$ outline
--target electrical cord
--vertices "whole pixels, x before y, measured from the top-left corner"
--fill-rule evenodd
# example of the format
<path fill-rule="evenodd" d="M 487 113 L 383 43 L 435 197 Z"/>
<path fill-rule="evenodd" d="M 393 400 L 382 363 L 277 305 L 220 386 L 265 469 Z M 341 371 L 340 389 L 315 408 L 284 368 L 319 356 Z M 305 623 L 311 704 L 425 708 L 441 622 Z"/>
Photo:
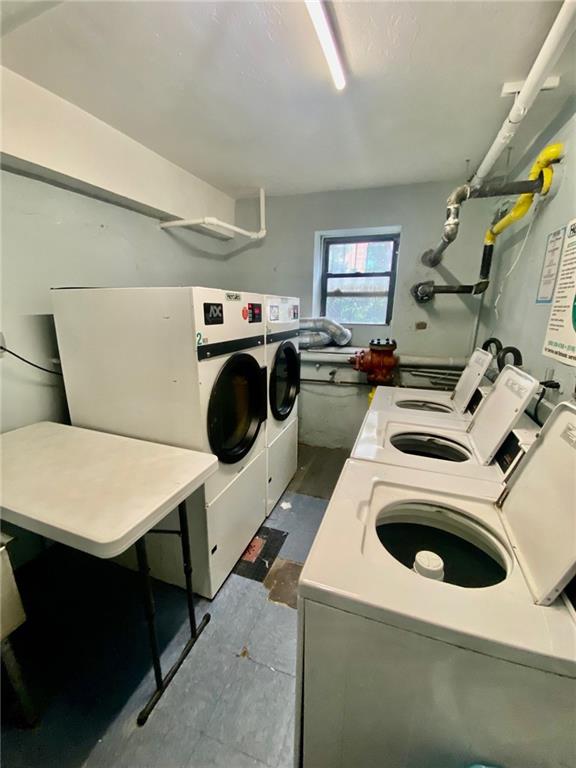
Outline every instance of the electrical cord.
<path fill-rule="evenodd" d="M 4 346 L 0 344 L 0 350 L 1 350 L 30 366 L 45 372 L 58 376 L 62 377 L 63 375 L 61 372 L 43 367 L 25 358 Z"/>
<path fill-rule="evenodd" d="M 541 403 L 544 397 L 545 391 L 546 393 L 546 389 L 543 385 L 534 408 L 534 412 L 533 416 L 538 426 L 542 427 L 543 423 L 540 419 L 538 414 L 538 410 Z"/>
<path fill-rule="evenodd" d="M 525 248 L 532 230 L 532 227 L 539 211 L 539 207 L 540 199 L 538 199 L 533 209 L 532 215 L 521 246 L 512 264 L 506 273 L 499 287 L 498 293 L 494 302 L 493 307 L 497 321 L 499 318 L 498 305 L 504 291 L 505 285 L 508 279 L 515 269 L 523 255 Z"/>
<path fill-rule="evenodd" d="M 539 408 L 541 404 L 547 389 L 554 389 L 558 390 L 560 386 L 559 382 L 551 379 L 540 382 L 542 388 L 540 392 L 536 403 L 534 408 L 533 417 L 536 422 L 538 426 L 542 427 L 543 423 L 539 417 Z"/>

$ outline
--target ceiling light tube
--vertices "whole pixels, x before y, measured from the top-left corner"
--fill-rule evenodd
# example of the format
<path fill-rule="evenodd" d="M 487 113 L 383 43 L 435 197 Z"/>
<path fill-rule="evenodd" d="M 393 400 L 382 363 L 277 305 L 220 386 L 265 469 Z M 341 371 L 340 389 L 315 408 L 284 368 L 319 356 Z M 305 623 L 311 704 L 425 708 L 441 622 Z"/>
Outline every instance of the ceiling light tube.
<path fill-rule="evenodd" d="M 335 86 L 338 91 L 343 90 L 346 84 L 344 72 L 330 23 L 322 0 L 305 0 L 305 4 L 315 29 L 332 77 Z"/>

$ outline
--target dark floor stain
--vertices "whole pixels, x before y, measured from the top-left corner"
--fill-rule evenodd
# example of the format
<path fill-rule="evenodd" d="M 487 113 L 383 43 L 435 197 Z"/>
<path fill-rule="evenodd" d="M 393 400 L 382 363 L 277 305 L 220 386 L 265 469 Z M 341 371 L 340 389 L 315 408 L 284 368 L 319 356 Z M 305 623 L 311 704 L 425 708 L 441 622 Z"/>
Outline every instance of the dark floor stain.
<path fill-rule="evenodd" d="M 274 562 L 288 534 L 284 531 L 262 526 L 245 552 L 247 556 L 240 559 L 236 565 L 233 572 L 238 575 L 257 581 L 263 582 Z M 253 558 L 253 552 L 258 552 L 257 557 Z"/>
<path fill-rule="evenodd" d="M 272 602 L 284 604 L 292 608 L 296 609 L 297 605 L 297 590 L 298 582 L 303 566 L 302 564 L 279 558 L 277 558 L 274 563 L 264 581 L 264 585 L 269 591 L 269 598 Z"/>
<path fill-rule="evenodd" d="M 350 454 L 348 449 L 331 449 L 299 444 L 298 469 L 287 489 L 292 492 L 325 499 L 330 498 L 343 467 Z"/>

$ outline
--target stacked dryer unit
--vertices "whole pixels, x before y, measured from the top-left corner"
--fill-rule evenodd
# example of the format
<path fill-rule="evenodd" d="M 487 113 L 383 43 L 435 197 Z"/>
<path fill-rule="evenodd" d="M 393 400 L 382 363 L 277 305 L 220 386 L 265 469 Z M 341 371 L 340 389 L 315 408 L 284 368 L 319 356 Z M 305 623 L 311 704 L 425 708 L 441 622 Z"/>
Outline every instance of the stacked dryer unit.
<path fill-rule="evenodd" d="M 187 501 L 196 592 L 212 599 L 266 516 L 266 455 L 267 379 L 265 349 L 264 297 L 256 294 L 195 287 L 164 288 L 60 289 L 53 291 L 55 322 L 72 424 L 186 448 L 215 453 L 219 460 L 218 471 Z M 178 542 L 175 536 L 150 536 L 149 557 L 153 576 L 183 586 Z M 160 528 L 179 527 L 167 519 Z"/>
<path fill-rule="evenodd" d="M 292 297 L 266 296 L 265 303 L 266 333 L 266 365 L 268 372 L 268 416 L 266 426 L 267 464 L 267 513 L 269 515 L 297 470 L 298 437 L 298 416 L 297 401 L 300 388 L 300 360 L 298 342 L 300 308 L 299 299 Z"/>

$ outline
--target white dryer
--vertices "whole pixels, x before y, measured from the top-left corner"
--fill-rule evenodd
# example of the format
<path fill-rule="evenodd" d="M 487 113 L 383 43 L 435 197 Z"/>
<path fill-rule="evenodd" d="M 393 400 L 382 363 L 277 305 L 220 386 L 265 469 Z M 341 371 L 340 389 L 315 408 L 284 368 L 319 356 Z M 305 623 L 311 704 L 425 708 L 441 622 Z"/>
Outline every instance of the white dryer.
<path fill-rule="evenodd" d="M 500 484 L 511 467 L 521 456 L 525 447 L 518 436 L 513 436 L 513 430 L 538 387 L 538 381 L 528 374 L 512 366 L 506 366 L 488 396 L 484 398 L 464 432 L 457 425 L 447 426 L 433 425 L 390 419 L 387 411 L 369 410 L 366 415 L 351 454 L 353 458 L 442 473 L 446 475 L 487 480 Z M 501 462 L 495 460 L 502 446 L 506 453 Z"/>
<path fill-rule="evenodd" d="M 447 491 L 442 475 L 351 460 L 347 461 L 301 575 L 298 601 L 299 619 L 297 749 L 300 768 L 369 768 L 385 764 L 387 768 L 464 768 L 476 764 L 517 768 L 556 768 L 575 764 L 574 703 L 576 699 L 576 626 L 574 608 L 563 590 L 576 573 L 576 407 L 563 403 L 554 411 L 534 446 L 514 472 L 496 504 L 474 498 L 475 485 L 456 477 Z"/>
<path fill-rule="evenodd" d="M 480 389 L 481 382 L 493 359 L 490 352 L 477 348 L 472 354 L 452 393 L 424 389 L 380 386 L 375 392 L 370 408 L 372 410 L 385 410 L 396 419 L 409 420 L 420 420 L 440 424 L 469 422 L 483 398 L 483 394 Z"/>
<path fill-rule="evenodd" d="M 54 313 L 60 354 L 72 424 L 216 454 L 219 460 L 218 470 L 206 483 L 203 490 L 188 499 L 195 591 L 212 599 L 265 517 L 267 382 L 265 363 L 264 297 L 256 294 L 197 287 L 166 288 L 70 289 L 53 290 Z M 149 558 L 154 576 L 183 586 L 178 543 L 173 536 L 153 536 L 150 541 Z"/>
<path fill-rule="evenodd" d="M 299 299 L 292 297 L 266 296 L 265 301 L 266 335 L 266 365 L 268 373 L 268 416 L 266 424 L 267 462 L 267 513 L 269 515 L 297 470 L 298 439 L 298 396 L 300 389 L 300 359 L 298 342 L 300 307 Z"/>

